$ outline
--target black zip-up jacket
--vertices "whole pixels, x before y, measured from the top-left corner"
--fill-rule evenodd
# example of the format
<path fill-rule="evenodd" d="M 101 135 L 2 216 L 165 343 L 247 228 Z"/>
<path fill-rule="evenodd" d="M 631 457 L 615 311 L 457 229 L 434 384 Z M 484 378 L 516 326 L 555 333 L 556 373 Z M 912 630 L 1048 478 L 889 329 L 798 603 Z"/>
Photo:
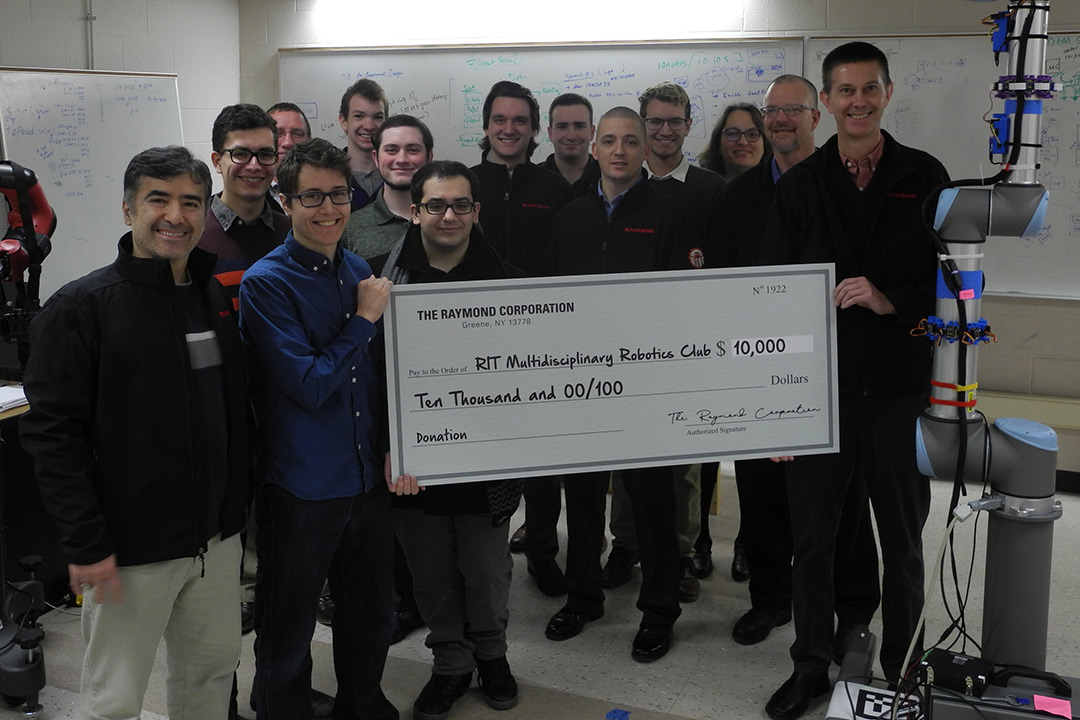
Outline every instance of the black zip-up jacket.
<path fill-rule="evenodd" d="M 458 282 L 525 277 L 524 273 L 501 258 L 486 241 L 478 225 L 473 227 L 465 254 L 460 263 L 448 272 L 431 267 L 422 243 L 420 227 L 410 224 L 402 240 L 402 248 L 395 267 L 408 271 L 407 284 Z M 422 508 L 427 514 L 444 515 L 471 513 L 491 515 L 493 524 L 497 526 L 508 520 L 517 508 L 524 485 L 522 480 L 511 479 L 428 486 L 424 492 L 414 496 L 397 496 L 393 498 L 395 508 Z M 378 276 L 384 275 L 389 254 L 383 254 L 370 260 L 373 273 Z M 385 347 L 379 343 L 376 348 L 384 353 Z"/>
<path fill-rule="evenodd" d="M 566 207 L 557 217 L 545 269 L 547 275 L 568 275 L 687 269 L 701 266 L 695 263 L 692 253 L 699 252 L 697 227 L 689 210 L 681 204 L 656 190 L 644 177 L 626 192 L 608 221 L 603 201 L 596 192 L 577 199 Z"/>
<path fill-rule="evenodd" d="M 212 275 L 216 256 L 196 248 L 188 258 L 190 279 L 208 296 L 210 325 L 216 334 L 222 354 L 227 433 L 227 480 L 224 487 L 209 487 L 197 478 L 189 405 L 189 357 L 180 307 L 175 306 L 172 271 L 167 260 L 134 258 L 130 233 L 122 237 L 117 261 L 64 286 L 52 296 L 30 326 L 30 354 L 23 384 L 31 407 L 21 420 L 21 443 L 34 458 L 38 485 L 46 508 L 60 530 L 62 546 L 70 562 L 81 565 L 94 564 L 115 553 L 119 566 L 131 566 L 200 555 L 216 530 L 225 538 L 243 530 L 250 496 L 249 404 L 241 343 L 228 296 Z"/>
<path fill-rule="evenodd" d="M 936 257 L 931 237 L 923 221 L 922 206 L 927 195 L 949 177 L 943 165 L 927 153 L 901 145 L 885 132 L 883 154 L 869 185 L 860 194 L 840 158 L 835 135 L 819 151 L 784 174 L 776 185 L 776 194 L 762 246 L 762 264 L 815 263 L 836 263 L 836 282 L 863 275 L 892 302 L 897 314 L 882 316 L 858 306 L 837 311 L 838 369 L 840 396 L 880 396 L 929 390 L 932 345 L 924 338 L 910 336 L 910 330 L 935 309 Z"/>
<path fill-rule="evenodd" d="M 516 166 L 511 176 L 506 166 L 488 161 L 485 151 L 481 163 L 471 169 L 478 177 L 481 191 L 476 199 L 480 202 L 480 221 L 485 237 L 501 258 L 531 275 L 537 275 L 541 267 L 545 250 L 555 218 L 561 209 L 573 200 L 573 191 L 565 179 L 541 166 L 526 162 Z"/>
<path fill-rule="evenodd" d="M 720 203 L 720 236 L 718 254 L 712 267 L 742 267 L 758 265 L 760 261 L 761 244 L 768 221 L 775 194 L 775 182 L 772 175 L 772 161 L 751 167 L 729 182 Z"/>
<path fill-rule="evenodd" d="M 583 173 L 579 179 L 570 185 L 575 199 L 591 193 L 595 193 L 600 176 L 599 164 L 593 157 L 589 156 Z M 542 165 L 547 170 L 561 177 L 555 158 L 555 154 L 551 153 Z"/>

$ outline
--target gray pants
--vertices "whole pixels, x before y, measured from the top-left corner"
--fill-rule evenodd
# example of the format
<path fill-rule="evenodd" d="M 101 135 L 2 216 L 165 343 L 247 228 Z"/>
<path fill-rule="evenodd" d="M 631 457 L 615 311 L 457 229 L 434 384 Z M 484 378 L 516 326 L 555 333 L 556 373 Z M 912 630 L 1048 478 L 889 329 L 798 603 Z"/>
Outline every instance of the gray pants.
<path fill-rule="evenodd" d="M 506 629 L 509 615 L 508 602 L 513 563 L 508 548 L 508 523 L 493 528 L 490 514 L 426 515 L 419 509 L 394 509 L 395 530 L 414 580 L 414 594 L 418 607 L 430 630 L 425 642 L 434 654 L 434 673 L 442 675 L 459 675 L 471 672 L 476 666 L 476 661 L 499 658 L 507 654 Z"/>

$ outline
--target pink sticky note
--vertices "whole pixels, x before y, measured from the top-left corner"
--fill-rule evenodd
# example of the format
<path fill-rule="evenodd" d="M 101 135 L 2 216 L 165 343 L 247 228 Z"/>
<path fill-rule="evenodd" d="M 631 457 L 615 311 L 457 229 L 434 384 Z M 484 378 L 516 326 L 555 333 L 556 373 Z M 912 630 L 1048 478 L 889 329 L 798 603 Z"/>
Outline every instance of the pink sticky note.
<path fill-rule="evenodd" d="M 1073 716 L 1071 709 L 1071 704 L 1069 700 L 1046 696 L 1037 695 L 1033 695 L 1035 709 L 1067 718 L 1072 720 Z"/>
<path fill-rule="evenodd" d="M 959 294 L 959 300 L 971 300 L 975 298 L 975 291 L 972 289 L 962 289 Z"/>

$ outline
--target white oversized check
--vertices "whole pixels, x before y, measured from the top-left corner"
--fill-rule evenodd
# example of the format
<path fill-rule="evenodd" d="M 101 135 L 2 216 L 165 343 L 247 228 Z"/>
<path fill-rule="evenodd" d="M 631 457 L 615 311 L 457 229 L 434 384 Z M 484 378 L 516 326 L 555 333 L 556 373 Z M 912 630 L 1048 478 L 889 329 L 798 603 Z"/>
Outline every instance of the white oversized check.
<path fill-rule="evenodd" d="M 838 448 L 835 317 L 832 264 L 407 285 L 393 287 L 385 317 L 392 470 L 415 475 L 423 485 L 743 458 L 835 452 Z"/>

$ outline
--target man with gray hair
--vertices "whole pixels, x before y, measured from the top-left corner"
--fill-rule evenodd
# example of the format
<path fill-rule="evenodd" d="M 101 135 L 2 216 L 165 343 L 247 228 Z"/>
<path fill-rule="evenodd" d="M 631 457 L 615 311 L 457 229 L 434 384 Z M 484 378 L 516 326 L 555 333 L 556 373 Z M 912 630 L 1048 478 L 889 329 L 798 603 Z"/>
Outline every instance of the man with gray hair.
<path fill-rule="evenodd" d="M 120 239 L 116 261 L 57 290 L 32 323 L 25 387 L 31 410 L 21 420 L 21 444 L 34 458 L 40 494 L 62 537 L 73 594 L 83 594 L 83 634 L 87 643 L 81 687 L 84 717 L 123 720 L 139 716 L 158 644 L 164 636 L 168 658 L 167 701 L 169 717 L 179 720 L 225 719 L 240 648 L 240 610 L 237 598 L 241 548 L 239 539 L 250 497 L 249 405 L 242 349 L 229 298 L 213 276 L 214 256 L 195 247 L 203 232 L 211 188 L 210 170 L 184 147 L 149 148 L 131 159 L 124 176 L 123 217 L 132 230 Z"/>
<path fill-rule="evenodd" d="M 720 206 L 723 225 L 721 265 L 737 267 L 759 265 L 760 247 L 780 176 L 815 152 L 814 131 L 820 119 L 817 90 L 809 80 L 796 75 L 784 75 L 774 80 L 765 93 L 763 111 L 765 133 L 775 153 L 769 162 L 752 167 L 731 181 Z M 749 585 L 751 607 L 735 624 L 731 635 L 738 644 L 749 645 L 764 641 L 775 627 L 788 623 L 791 617 L 791 569 L 792 543 L 784 464 L 759 459 L 735 461 L 735 466 L 740 512 L 740 534 L 752 572 Z M 841 657 L 849 635 L 859 626 L 869 624 L 880 599 L 876 572 L 862 572 L 861 568 L 876 567 L 877 549 L 869 519 L 865 492 L 851 492 L 845 500 L 844 512 L 851 520 L 843 525 L 846 535 L 839 540 L 834 569 L 838 624 L 836 658 Z"/>

